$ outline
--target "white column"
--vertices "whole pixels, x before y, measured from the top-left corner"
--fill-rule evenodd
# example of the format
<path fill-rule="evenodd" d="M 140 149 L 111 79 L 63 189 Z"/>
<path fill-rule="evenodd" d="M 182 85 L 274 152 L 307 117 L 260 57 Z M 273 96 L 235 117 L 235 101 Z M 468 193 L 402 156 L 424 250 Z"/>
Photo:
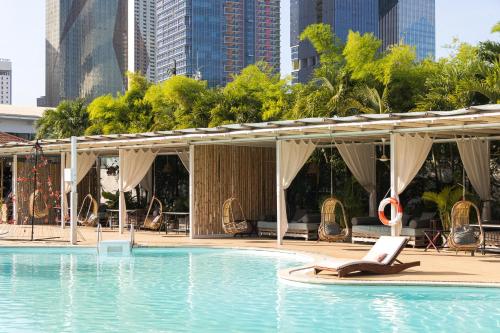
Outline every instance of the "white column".
<path fill-rule="evenodd" d="M 277 204 L 276 208 L 277 216 L 277 244 L 278 246 L 282 245 L 283 241 L 281 237 L 281 227 L 282 213 L 281 215 L 282 209 L 282 197 L 281 199 L 282 193 L 281 170 L 281 146 L 277 140 L 276 145 L 276 194 Z"/>
<path fill-rule="evenodd" d="M 189 148 L 189 233 L 190 239 L 193 239 L 194 228 L 194 224 L 196 220 L 194 215 L 195 209 L 194 210 L 195 205 L 194 194 L 194 169 L 195 171 L 194 164 L 195 149 L 194 145 L 190 145 Z"/>
<path fill-rule="evenodd" d="M 64 171 L 65 167 L 66 153 L 62 152 L 61 154 L 60 175 L 61 179 L 60 188 L 60 204 L 61 210 L 60 214 L 61 222 L 61 227 L 64 228 L 65 226 L 65 211 L 66 199 L 65 186 Z"/>
<path fill-rule="evenodd" d="M 18 197 L 17 193 L 18 185 L 17 187 L 18 169 L 18 162 L 17 155 L 13 155 L 12 169 L 12 188 L 13 202 L 13 206 L 12 219 L 14 220 L 14 224 L 18 224 L 17 213 L 17 207 L 18 207 L 17 203 Z"/>
<path fill-rule="evenodd" d="M 119 172 L 119 177 L 118 181 L 119 189 L 119 214 L 118 212 L 119 218 L 119 234 L 123 234 L 124 225 L 125 223 L 124 219 L 126 216 L 122 213 L 126 208 L 123 204 L 124 199 L 123 201 L 121 198 L 123 194 L 124 195 L 123 191 L 122 166 L 122 157 L 121 150 L 119 150 L 118 168 Z"/>
<path fill-rule="evenodd" d="M 398 198 L 397 189 L 397 174 L 395 165 L 396 163 L 396 151 L 395 134 L 391 133 L 390 136 L 390 192 L 390 196 L 394 198 Z M 392 225 L 391 228 L 391 236 L 398 236 L 400 231 L 400 225 Z M 391 220 L 396 218 L 397 211 L 395 206 L 391 204 Z"/>
<path fill-rule="evenodd" d="M 77 245 L 77 206 L 78 202 L 77 183 L 77 137 L 72 135 L 71 140 L 71 183 L 70 206 L 70 241 L 72 245 Z"/>

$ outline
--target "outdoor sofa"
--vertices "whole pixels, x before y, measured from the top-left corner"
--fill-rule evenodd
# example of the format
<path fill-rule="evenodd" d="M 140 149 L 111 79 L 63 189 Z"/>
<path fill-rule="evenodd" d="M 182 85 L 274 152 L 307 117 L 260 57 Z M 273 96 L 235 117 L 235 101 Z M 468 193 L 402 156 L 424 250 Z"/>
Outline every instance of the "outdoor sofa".
<path fill-rule="evenodd" d="M 352 242 L 375 242 L 382 236 L 391 236 L 391 227 L 382 224 L 378 217 L 355 217 L 351 219 L 352 229 Z M 413 217 L 406 215 L 403 218 L 403 226 L 401 232 L 401 236 L 409 237 L 408 244 L 414 247 L 421 247 L 427 244 L 424 231 L 431 229 L 431 220 L 437 215 L 433 212 L 425 212 L 417 217 Z"/>
<path fill-rule="evenodd" d="M 288 228 L 285 237 L 296 238 L 302 238 L 306 240 L 316 240 L 318 236 L 318 230 L 321 220 L 321 214 L 315 212 L 313 213 L 302 210 L 297 210 L 292 219 L 288 223 Z M 267 236 L 276 237 L 277 233 L 277 223 L 275 217 L 270 217 L 257 222 L 258 232 L 259 236 Z"/>

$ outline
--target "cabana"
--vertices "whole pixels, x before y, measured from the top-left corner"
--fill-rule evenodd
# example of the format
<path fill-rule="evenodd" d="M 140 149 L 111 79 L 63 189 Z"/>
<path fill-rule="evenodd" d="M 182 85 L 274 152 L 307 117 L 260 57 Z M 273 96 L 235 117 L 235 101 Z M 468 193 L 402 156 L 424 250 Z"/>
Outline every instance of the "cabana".
<path fill-rule="evenodd" d="M 222 227 L 222 206 L 225 200 L 231 197 L 238 197 L 247 219 L 254 220 L 265 214 L 277 214 L 277 241 L 280 245 L 288 227 L 285 200 L 286 190 L 316 147 L 335 145 L 354 176 L 370 195 L 370 215 L 376 215 L 377 209 L 375 186 L 375 146 L 387 142 L 390 146 L 390 196 L 393 200 L 390 221 L 399 221 L 391 226 L 391 235 L 399 235 L 402 226 L 398 218 L 398 198 L 418 172 L 427 157 L 433 143 L 457 142 L 464 167 L 473 187 L 483 201 L 482 216 L 484 220 L 490 220 L 489 141 L 500 139 L 500 105 L 486 105 L 451 111 L 438 111 L 383 114 L 366 114 L 347 117 L 314 118 L 256 123 L 223 125 L 218 127 L 189 129 L 133 134 L 100 135 L 46 140 L 39 141 L 46 155 L 69 154 L 73 157 L 79 154 L 113 154 L 119 156 L 120 198 L 119 231 L 123 232 L 125 220 L 125 207 L 123 193 L 132 189 L 143 179 L 158 154 L 178 154 L 189 170 L 189 192 L 190 238 L 219 237 L 224 233 Z M 15 170 L 16 156 L 28 153 L 34 143 L 15 143 L 0 144 L 0 156 L 12 156 Z M 72 172 L 71 200 L 76 200 L 76 187 L 82 162 L 77 158 L 73 158 L 70 163 Z M 76 243 L 76 214 L 71 209 L 72 243 Z"/>

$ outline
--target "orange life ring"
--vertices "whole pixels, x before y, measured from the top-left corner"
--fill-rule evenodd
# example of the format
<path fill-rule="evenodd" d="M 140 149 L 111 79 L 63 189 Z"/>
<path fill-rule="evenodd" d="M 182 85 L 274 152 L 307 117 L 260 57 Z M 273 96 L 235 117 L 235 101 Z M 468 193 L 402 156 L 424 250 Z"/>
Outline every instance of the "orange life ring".
<path fill-rule="evenodd" d="M 391 198 L 386 198 L 381 201 L 378 210 L 378 215 L 381 222 L 385 225 L 391 226 L 395 225 L 402 220 L 403 214 L 403 208 L 397 198 L 389 197 Z M 397 212 L 396 216 L 394 219 L 390 220 L 386 218 L 384 211 L 385 207 L 389 204 L 396 206 Z"/>

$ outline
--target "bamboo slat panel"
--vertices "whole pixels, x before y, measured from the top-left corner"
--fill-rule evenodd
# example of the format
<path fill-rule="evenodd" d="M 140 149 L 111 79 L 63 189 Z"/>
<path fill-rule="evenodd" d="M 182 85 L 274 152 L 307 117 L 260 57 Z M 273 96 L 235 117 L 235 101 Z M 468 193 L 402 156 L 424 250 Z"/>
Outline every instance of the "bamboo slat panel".
<path fill-rule="evenodd" d="M 54 224 L 57 216 L 56 211 L 53 207 L 60 204 L 54 197 L 49 198 L 50 193 L 60 192 L 60 161 L 58 160 L 49 158 L 46 166 L 38 171 L 38 182 L 40 182 L 38 189 L 42 191 L 42 195 L 49 206 L 49 213 L 47 217 L 35 219 L 35 224 Z M 31 219 L 29 213 L 29 198 L 34 190 L 34 184 L 30 181 L 19 181 L 19 179 L 26 179 L 32 171 L 33 163 L 20 160 L 18 163 L 17 196 L 14 200 L 17 200 L 17 213 L 18 219 L 15 223 L 20 224 L 31 224 Z M 52 185 L 50 191 L 48 184 L 48 177 L 50 177 Z"/>
<path fill-rule="evenodd" d="M 194 154 L 193 187 L 194 204 L 193 221 L 193 237 L 225 234 L 222 228 L 222 206 L 224 201 L 231 197 L 235 197 L 240 201 L 244 213 L 247 219 L 258 220 L 267 215 L 275 215 L 276 209 L 276 195 L 275 148 L 270 148 L 216 145 L 212 146 L 196 146 Z"/>
<path fill-rule="evenodd" d="M 18 219 L 17 224 L 31 224 L 29 212 L 29 197 L 33 190 L 33 184 L 25 181 L 17 181 L 18 191 L 17 198 L 18 206 Z M 54 158 L 50 158 L 47 166 L 47 170 L 40 171 L 40 175 L 42 183 L 41 188 L 44 193 L 48 193 L 47 176 L 50 176 L 52 181 L 52 191 L 61 193 L 60 182 L 60 159 Z M 97 176 L 97 172 L 94 166 L 78 185 L 78 209 L 80 206 L 85 196 L 90 192 L 98 201 L 98 185 L 100 180 Z M 57 224 L 60 218 L 54 206 L 60 206 L 60 200 L 53 202 L 50 206 L 48 217 L 35 220 L 35 224 Z M 27 174 L 31 168 L 22 160 L 18 162 L 18 178 L 27 178 Z M 66 195 L 68 201 L 70 195 Z"/>

